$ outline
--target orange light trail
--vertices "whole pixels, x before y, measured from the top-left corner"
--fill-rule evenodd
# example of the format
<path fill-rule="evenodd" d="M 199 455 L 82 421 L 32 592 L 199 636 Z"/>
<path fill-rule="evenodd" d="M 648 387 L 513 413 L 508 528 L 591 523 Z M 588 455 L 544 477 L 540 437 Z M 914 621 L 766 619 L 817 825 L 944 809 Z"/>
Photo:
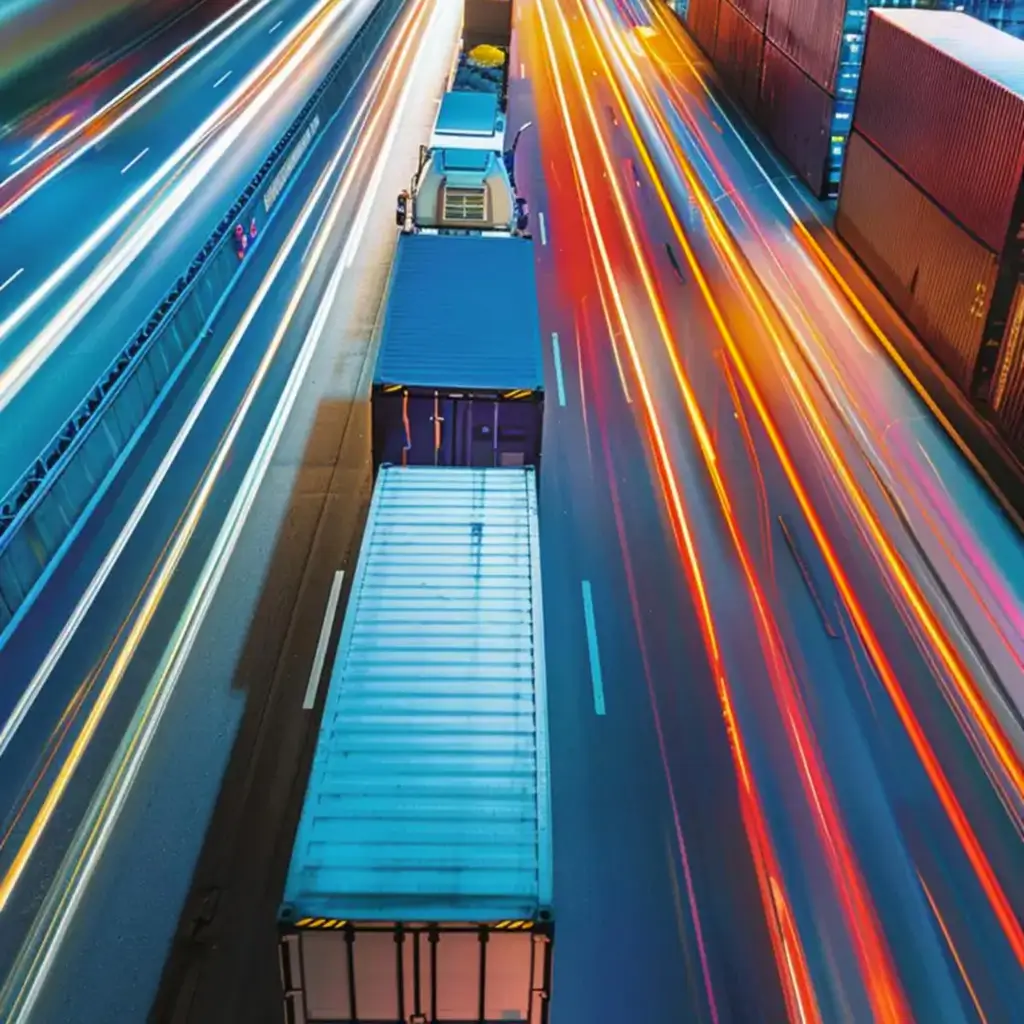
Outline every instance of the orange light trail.
<path fill-rule="evenodd" d="M 923 595 L 918 585 L 878 520 L 861 488 L 838 450 L 811 397 L 793 365 L 755 286 L 736 251 L 735 244 L 659 110 L 634 66 L 635 84 L 644 95 L 649 113 L 660 126 L 663 136 L 673 152 L 717 245 L 738 277 L 774 342 L 803 407 L 841 480 L 909 606 L 934 647 L 961 697 L 970 709 L 1011 782 L 1019 800 L 1024 798 L 1024 765 Z M 840 283 L 844 293 L 917 389 L 922 387 L 884 334 L 803 224 L 794 218 L 795 227 Z M 927 405 L 949 432 L 956 434 L 931 399 Z M 755 219 L 737 196 L 737 206 L 746 211 L 747 219 L 753 226 Z M 620 45 L 624 63 L 631 65 L 630 57 Z M 671 74 L 654 53 L 652 59 L 661 65 L 664 74 Z M 673 216 L 673 227 L 677 235 L 682 232 L 677 220 Z M 671 32 L 667 34 L 681 51 L 681 46 Z"/>
<path fill-rule="evenodd" d="M 834 550 L 743 355 L 724 319 L 685 235 L 649 153 L 623 99 L 589 21 L 584 19 L 607 75 L 609 86 L 616 92 L 635 143 L 714 320 L 725 341 L 732 361 L 756 410 L 846 606 L 885 687 L 946 812 L 1018 961 L 1024 966 L 1024 929 L 1019 921 L 903 691 Z M 735 246 L 690 165 L 676 148 L 680 168 L 711 232 L 786 364 L 799 397 L 838 476 L 924 630 L 978 721 L 1018 793 L 1024 797 L 1024 771 L 1013 749 L 945 635 L 834 444 L 810 396 L 784 351 L 785 347 L 751 277 L 735 251 Z"/>
<path fill-rule="evenodd" d="M 704 621 L 702 628 L 712 660 L 713 669 L 745 795 L 744 810 L 749 811 L 753 805 L 752 782 L 720 660 L 719 646 L 697 557 L 647 384 L 644 370 L 628 325 L 624 324 L 627 344 L 641 389 L 654 445 L 659 454 L 658 471 L 674 512 L 674 527 L 680 532 L 681 548 L 685 553 L 690 576 L 696 587 Z M 788 1003 L 794 1016 L 817 1019 L 818 1009 L 808 995 L 813 989 L 800 943 L 791 947 L 792 937 L 776 930 L 786 947 L 783 954 L 777 956 Z M 609 178 L 619 206 L 621 216 L 663 337 L 667 339 L 670 334 L 662 306 L 631 224 L 624 202 L 616 184 L 610 159 L 602 144 L 594 113 L 582 82 L 583 74 L 571 52 L 568 59 L 575 67 L 597 142 L 602 149 Z M 733 536 L 742 554 L 746 554 L 720 477 L 715 466 L 715 455 L 706 426 L 672 349 L 668 344 L 676 373 L 683 385 L 683 394 L 706 462 L 714 477 Z M 581 196 L 589 211 L 589 224 L 594 230 L 599 246 L 603 250 L 596 212 L 590 199 L 591 193 L 577 145 L 542 4 L 539 8 L 556 88 L 562 101 L 562 113 L 575 157 L 575 169 Z M 869 990 L 880 991 L 883 995 L 875 1001 L 891 1008 L 901 1007 L 901 998 L 879 935 L 875 930 L 874 939 L 860 945 L 871 965 L 866 973 L 868 978 L 882 976 L 876 984 L 869 981 Z M 859 927 L 851 929 L 855 935 L 874 919 L 863 893 L 863 886 L 849 860 L 848 848 L 844 848 L 846 864 L 838 853 L 832 860 L 834 871 L 840 877 L 839 888 L 841 893 L 858 892 L 862 898 L 856 911 Z M 746 815 L 752 845 L 770 851 L 762 812 L 758 812 L 756 824 Z M 747 556 L 746 564 L 762 629 L 768 618 L 764 602 L 759 593 L 750 560 Z M 818 807 L 830 803 L 817 786 L 813 798 Z M 776 652 L 770 663 L 780 665 L 777 646 L 770 638 L 764 642 Z M 606 273 L 611 279 L 613 274 L 606 252 L 601 251 Z M 779 886 L 768 887 L 762 877 L 762 893 L 775 895 Z M 777 909 L 769 918 L 777 922 L 788 917 Z M 801 754 L 806 763 L 807 752 L 805 736 Z M 769 876 L 782 877 L 777 864 Z M 897 1020 L 893 1013 L 884 1011 L 884 1019 Z M 839 828 L 833 807 L 833 824 L 825 828 Z M 836 847 L 830 839 L 826 848 L 836 851 Z M 563 31 L 568 38 L 568 30 L 563 20 Z M 775 860 L 769 851 L 766 859 Z"/>
<path fill-rule="evenodd" d="M 824 781 L 826 774 L 815 748 L 788 663 L 750 554 L 734 512 L 699 405 L 679 361 L 662 305 L 629 219 L 627 207 L 614 176 L 614 164 L 604 146 L 585 87 L 585 78 L 574 49 L 567 57 L 576 70 L 583 101 L 590 111 L 591 121 L 620 210 L 670 362 L 744 572 L 757 615 L 758 630 L 771 680 L 785 711 L 783 715 L 809 803 L 815 810 L 822 844 L 857 954 L 866 987 L 878 1019 L 895 1023 L 907 1018 L 907 1006 L 882 931 L 844 830 L 835 800 Z M 644 158 L 649 159 L 627 106 L 614 81 L 584 13 L 584 19 L 627 124 Z M 710 304 L 714 301 L 701 274 L 697 282 Z M 563 22 L 563 31 L 569 39 L 568 26 Z"/>

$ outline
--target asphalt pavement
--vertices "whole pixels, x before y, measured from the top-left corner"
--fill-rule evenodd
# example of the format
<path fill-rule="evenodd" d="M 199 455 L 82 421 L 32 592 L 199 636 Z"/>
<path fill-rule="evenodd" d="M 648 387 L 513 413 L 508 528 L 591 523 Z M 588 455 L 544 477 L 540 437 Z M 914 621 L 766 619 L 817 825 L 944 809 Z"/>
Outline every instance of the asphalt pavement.
<path fill-rule="evenodd" d="M 558 332 L 562 380 L 582 379 L 584 435 L 570 450 L 580 463 L 610 437 L 607 479 L 647 513 L 619 545 L 625 564 L 651 557 L 664 573 L 635 591 L 639 636 L 681 634 L 697 642 L 697 654 L 653 660 L 650 713 L 655 721 L 698 721 L 706 743 L 719 732 L 721 751 L 684 774 L 673 767 L 687 743 L 669 739 L 663 775 L 679 792 L 708 791 L 724 812 L 737 795 L 742 825 L 731 829 L 681 804 L 678 868 L 690 863 L 694 898 L 683 906 L 688 930 L 704 938 L 699 972 L 673 947 L 644 940 L 658 931 L 652 920 L 615 921 L 618 971 L 636 960 L 652 999 L 662 976 L 685 977 L 692 1014 L 720 1020 L 812 1019 L 969 1020 L 980 1006 L 991 1017 L 1011 1019 L 1020 998 L 1020 873 L 1019 714 L 1007 694 L 1019 685 L 1015 630 L 975 626 L 1017 605 L 999 586 L 967 587 L 968 569 L 1017 564 L 1022 544 L 942 431 L 934 426 L 883 350 L 847 326 L 867 355 L 860 363 L 836 328 L 857 318 L 839 290 L 804 270 L 799 284 L 822 357 L 832 356 L 831 376 L 797 363 L 782 341 L 795 330 L 794 299 L 778 287 L 782 268 L 794 277 L 793 235 L 760 197 L 767 177 L 710 100 L 696 62 L 689 79 L 678 51 L 644 62 L 645 47 L 663 47 L 661 20 L 640 33 L 600 14 L 611 7 L 546 1 L 522 9 L 527 72 L 536 90 L 549 206 L 546 233 L 562 298 L 574 311 Z M 555 971 L 555 1018 L 615 1019 L 632 1006 L 628 996 L 605 1017 L 600 1007 L 621 996 L 616 984 L 586 987 L 565 957 L 598 957 L 593 926 L 568 940 L 561 928 Z M 870 441 L 890 426 L 907 426 L 914 442 L 947 470 L 941 520 Z M 624 827 L 587 855 L 636 862 L 618 883 L 627 890 L 645 871 L 642 844 Z M 577 894 L 583 874 L 574 864 L 558 892 L 560 923 L 579 903 L 615 899 L 608 887 Z M 641 676 L 613 645 L 604 668 L 605 685 L 640 686 Z M 980 506 L 988 528 L 981 549 L 949 525 Z M 729 153 L 732 162 L 708 200 L 692 164 L 709 171 Z M 741 227 L 725 214 L 726 233 L 708 212 L 717 206 L 756 211 Z M 629 590 L 611 581 L 613 613 L 619 629 L 629 606 Z M 676 1019 L 672 993 L 661 989 L 662 1003 L 635 1019 Z M 582 757 L 578 740 L 572 754 L 578 775 L 591 779 L 602 756 Z M 676 604 L 670 576 L 689 581 L 690 608 Z M 629 745 L 615 749 L 620 766 L 640 759 Z M 613 563 L 614 537 L 599 545 L 604 568 Z M 630 400 L 602 405 L 601 386 Z M 575 418 L 569 390 L 555 414 Z M 657 113 L 675 113 L 660 136 Z M 640 433 L 639 452 L 630 459 L 630 436 Z M 551 724 L 556 762 L 560 716 Z M 601 502 L 580 502 L 593 517 Z"/>
<path fill-rule="evenodd" d="M 393 166 L 386 157 L 397 136 L 390 123 L 397 102 L 434 110 L 430 89 L 442 76 L 419 69 L 415 80 L 427 84 L 413 104 L 404 80 L 416 51 L 411 42 L 384 67 L 377 61 L 284 199 L 281 211 L 249 255 L 243 285 L 232 295 L 215 334 L 141 448 L 26 621 L 1 653 L 3 677 L 23 680 L 36 697 L 21 708 L 20 727 L 2 736 L 5 839 L 0 852 L 4 909 L 0 953 L 7 982 L 3 995 L 3 1019 L 66 1021 L 141 1019 L 154 994 L 245 701 L 245 692 L 232 686 L 232 675 L 193 678 L 179 689 L 160 675 L 161 656 L 174 637 L 227 523 L 240 521 L 232 504 L 244 489 L 247 471 L 274 427 L 276 407 L 295 381 L 318 372 L 310 354 L 320 351 L 320 370 L 338 357 L 317 315 L 338 289 L 338 258 L 347 269 L 370 222 L 371 204 L 393 218 L 392 203 L 380 189 L 384 170 L 395 191 L 407 180 L 416 149 L 408 143 Z M 155 720 L 167 707 L 174 728 L 198 731 L 184 742 L 162 730 L 138 784 L 129 791 L 142 805 L 127 805 L 96 883 L 86 847 L 110 840 L 97 820 L 120 811 Z M 120 978 L 83 1006 L 81 992 L 114 971 Z M 378 259 L 366 266 L 378 299 L 387 264 Z M 49 983 L 40 985 L 40 951 L 60 956 L 42 967 Z M 248 580 L 253 604 L 259 595 L 259 577 Z M 5 720 L 18 695 L 6 692 Z M 35 1009 L 22 1018 L 26 999 Z M 365 351 L 368 333 L 357 332 Z"/>
<path fill-rule="evenodd" d="M 720 98 L 690 43 L 656 14 L 645 34 L 607 26 L 600 5 L 540 0 L 519 7 L 509 124 L 535 119 L 519 150 L 538 259 L 548 392 L 540 503 L 551 725 L 557 934 L 552 1022 L 1014 1020 L 1021 1002 L 1021 809 L 1018 747 L 1019 537 L 886 355 L 884 345 L 794 224 L 791 184 Z M 333 570 L 353 566 L 369 481 L 366 387 L 374 322 L 392 237 L 390 193 L 405 184 L 446 62 L 441 45 L 422 67 L 396 161 L 366 222 L 370 240 L 327 303 L 337 257 L 325 258 L 226 462 L 212 462 L 302 267 L 291 261 L 183 453 L 33 708 L 32 724 L 8 751 L 25 804 L 36 814 L 99 692 L 115 678 L 119 686 L 11 905 L 38 950 L 53 950 L 36 1019 L 83 1021 L 80 993 L 98 977 L 118 976 L 91 1019 L 138 1018 L 183 909 L 153 1017 L 170 1021 L 278 1021 L 273 923 L 317 724 L 301 705 Z M 208 366 L 198 367 L 143 457 L 83 541 L 83 560 L 37 609 L 44 640 L 22 631 L 17 676 L 33 672 L 113 538 L 200 391 Z M 300 344 L 322 305 L 327 324 L 290 419 L 253 505 L 243 508 L 247 475 Z M 282 241 L 279 233 L 254 253 L 265 265 Z M 331 254 L 349 229 L 348 212 L 331 231 Z M 233 523 L 241 532 L 231 554 L 220 547 Z M 206 468 L 213 488 L 195 490 Z"/>
<path fill-rule="evenodd" d="M 258 0 L 245 4 L 168 71 L 55 153 L 58 165 L 0 220 L 0 237 L 12 240 L 0 260 L 0 327 L 0 493 L 5 493 L 38 455 L 129 339 L 143 324 L 200 249 L 364 19 L 370 7 L 363 0 L 347 5 L 327 5 L 330 22 L 298 70 L 261 90 L 246 89 L 247 79 L 319 4 L 306 0 Z M 0 203 L 8 204 L 25 182 L 10 175 L 20 169 L 30 177 L 39 169 L 20 166 L 4 174 Z M 203 159 L 220 146 L 226 150 L 200 175 Z M 162 209 L 173 213 L 157 231 L 149 227 Z M 257 98 L 265 104 L 251 124 L 244 120 Z M 137 251 L 132 260 L 123 259 L 135 239 Z M 296 50 L 294 44 L 284 50 L 282 61 Z"/>

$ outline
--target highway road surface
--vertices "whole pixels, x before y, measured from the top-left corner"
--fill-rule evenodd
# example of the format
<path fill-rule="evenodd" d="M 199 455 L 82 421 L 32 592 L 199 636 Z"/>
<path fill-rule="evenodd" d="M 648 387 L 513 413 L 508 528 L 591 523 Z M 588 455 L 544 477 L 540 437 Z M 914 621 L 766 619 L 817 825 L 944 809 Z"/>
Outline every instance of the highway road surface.
<path fill-rule="evenodd" d="M 3 140 L 0 158 L 0 281 L 0 495 L 7 494 L 184 271 L 372 9 L 371 0 L 238 0 L 151 66 L 143 68 L 100 108 L 77 120 L 65 109 L 42 131 L 36 122 Z"/>
<path fill-rule="evenodd" d="M 861 277 L 821 245 L 817 213 L 741 121 L 664 5 L 596 0 L 520 0 L 509 124 L 537 120 L 519 150 L 539 261 L 548 391 L 541 511 L 551 728 L 557 913 L 553 1022 L 1015 1021 L 1024 1002 L 1022 827 L 1022 544 L 1019 535 L 886 350 L 894 320 L 872 316 Z M 0 853 L 9 1018 L 60 1022 L 142 1018 L 181 911 L 153 1020 L 279 1021 L 273 921 L 317 723 L 304 698 L 333 571 L 352 567 L 369 480 L 365 386 L 396 190 L 404 184 L 427 128 L 455 29 L 426 4 L 410 6 L 423 58 L 408 75 L 391 75 L 377 110 L 392 111 L 408 86 L 408 113 L 366 129 L 361 169 L 333 222 L 317 199 L 289 252 L 283 223 L 259 250 L 263 274 L 282 251 L 279 277 L 250 319 L 248 290 L 227 313 L 247 340 L 213 392 L 201 367 L 124 486 L 83 541 L 83 558 L 35 611 L 43 639 L 20 629 L 0 668 L 5 678 L 48 678 L 12 742 L 0 747 L 4 807 L 24 808 Z M 76 621 L 64 595 L 90 594 L 86 585 L 193 407 L 203 411 L 87 616 L 50 667 L 46 654 Z M 283 332 L 275 333 L 306 273 L 313 276 Z M 83 1007 L 81 992 L 114 975 L 102 999 Z M 407 68 L 415 48 L 394 45 L 395 59 Z"/>
<path fill-rule="evenodd" d="M 520 8 L 520 62 L 538 114 L 548 213 L 541 241 L 549 292 L 545 304 L 559 390 L 544 479 L 547 530 L 552 504 L 580 531 L 574 543 L 546 534 L 547 606 L 566 610 L 586 578 L 601 646 L 602 709 L 589 707 L 585 670 L 575 700 L 552 685 L 559 928 L 553 1019 L 954 1021 L 1014 1019 L 1024 996 L 1022 796 L 1021 538 L 887 354 L 882 333 L 800 222 L 779 166 L 744 131 L 671 14 L 661 5 L 541 0 Z M 638 780 L 630 774 L 653 759 L 661 762 Z"/>
<path fill-rule="evenodd" d="M 304 400 L 292 419 L 304 445 L 335 363 L 348 367 L 350 399 L 364 361 L 372 324 L 388 264 L 378 242 L 393 243 L 393 196 L 412 174 L 419 139 L 431 121 L 456 30 L 455 13 L 432 3 L 410 4 L 338 119 L 330 127 L 246 263 L 246 271 L 205 351 L 124 475 L 0 655 L 0 678 L 17 683 L 4 689 L 0 738 L 0 803 L 5 824 L 0 864 L 0 1019 L 107 1024 L 116 1019 L 141 1020 L 153 998 L 246 700 L 230 666 L 209 661 L 179 686 L 182 666 L 162 659 L 188 649 L 187 622 L 205 617 L 202 592 L 212 593 L 263 475 L 280 481 L 293 467 L 291 451 L 272 469 L 269 459 L 303 385 Z M 217 609 L 253 611 L 262 583 L 257 569 L 233 600 Z M 262 544 L 274 544 L 274 508 L 260 523 Z M 416 42 L 435 40 L 433 55 L 418 56 Z M 346 351 L 337 349 L 341 330 L 354 339 Z"/>

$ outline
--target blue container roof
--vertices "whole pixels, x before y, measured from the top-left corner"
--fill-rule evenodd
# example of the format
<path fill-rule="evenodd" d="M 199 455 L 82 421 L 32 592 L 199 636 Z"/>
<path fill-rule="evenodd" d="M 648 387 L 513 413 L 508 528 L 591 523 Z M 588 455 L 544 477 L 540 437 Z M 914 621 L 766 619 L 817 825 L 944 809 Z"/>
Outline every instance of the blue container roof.
<path fill-rule="evenodd" d="M 494 93 L 470 92 L 449 92 L 443 96 L 434 129 L 435 133 L 492 135 L 497 129 L 499 120 L 498 96 Z"/>
<path fill-rule="evenodd" d="M 950 57 L 998 83 L 1011 92 L 1024 98 L 1024 42 L 979 20 L 964 13 L 907 8 L 872 8 L 871 16 L 886 19 Z"/>
<path fill-rule="evenodd" d="M 384 468 L 379 473 L 327 696 L 317 746 L 287 878 L 282 914 L 294 924 L 309 918 L 379 921 L 484 923 L 535 919 L 551 902 L 551 847 L 547 709 L 535 473 L 532 469 Z"/>
<path fill-rule="evenodd" d="M 376 384 L 414 387 L 537 391 L 543 389 L 543 364 L 533 246 L 529 240 L 509 237 L 420 234 L 401 234 L 397 248 L 374 379 Z"/>

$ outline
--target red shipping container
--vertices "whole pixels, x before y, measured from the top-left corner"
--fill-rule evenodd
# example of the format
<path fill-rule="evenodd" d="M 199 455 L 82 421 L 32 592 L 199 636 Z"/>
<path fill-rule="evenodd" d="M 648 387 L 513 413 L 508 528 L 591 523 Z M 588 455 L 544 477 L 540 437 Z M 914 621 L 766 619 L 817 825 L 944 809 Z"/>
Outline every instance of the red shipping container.
<path fill-rule="evenodd" d="M 1019 457 L 1024 458 L 1024 279 L 1017 284 L 1008 319 L 993 387 L 991 405 L 999 426 Z"/>
<path fill-rule="evenodd" d="M 752 114 L 757 112 L 764 40 L 760 32 L 727 0 L 723 0 L 720 7 L 714 62 L 724 83 Z"/>
<path fill-rule="evenodd" d="M 834 93 L 841 38 L 847 7 L 847 0 L 771 0 L 768 11 L 766 33 L 768 40 L 788 56 L 815 82 L 827 92 Z"/>
<path fill-rule="evenodd" d="M 1024 174 L 1024 43 L 965 14 L 935 11 L 874 9 L 870 13 L 864 62 L 854 120 L 855 127 L 951 215 L 997 253 L 1003 249 Z"/>
<path fill-rule="evenodd" d="M 822 196 L 826 183 L 826 163 L 829 152 L 833 99 L 813 81 L 784 54 L 767 41 L 764 47 L 763 67 L 757 118 L 779 150 L 817 197 Z"/>
<path fill-rule="evenodd" d="M 710 58 L 714 53 L 720 0 L 690 0 L 686 16 L 686 24 L 689 34 Z"/>
<path fill-rule="evenodd" d="M 763 34 L 766 26 L 769 4 L 769 0 L 735 0 L 734 6 L 756 27 L 759 33 Z"/>
<path fill-rule="evenodd" d="M 849 139 L 836 219 L 836 229 L 934 356 L 966 393 L 970 391 L 998 271 L 998 259 L 954 222 L 914 184 L 868 142 L 854 132 Z"/>

